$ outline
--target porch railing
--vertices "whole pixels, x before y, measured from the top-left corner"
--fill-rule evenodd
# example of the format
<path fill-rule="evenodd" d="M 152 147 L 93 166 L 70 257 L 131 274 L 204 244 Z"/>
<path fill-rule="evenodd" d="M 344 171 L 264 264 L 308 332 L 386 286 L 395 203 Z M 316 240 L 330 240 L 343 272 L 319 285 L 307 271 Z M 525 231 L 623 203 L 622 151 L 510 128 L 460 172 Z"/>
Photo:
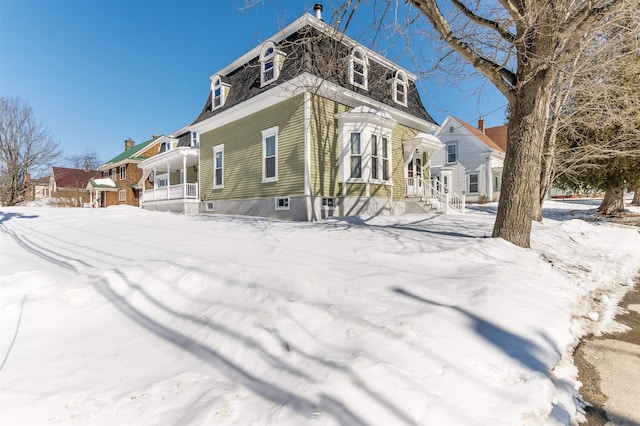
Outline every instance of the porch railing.
<path fill-rule="evenodd" d="M 199 199 L 198 188 L 198 183 L 188 183 L 184 184 L 172 185 L 168 187 L 158 188 L 143 191 L 143 202 L 148 202 L 165 200 L 184 199 Z"/>
<path fill-rule="evenodd" d="M 432 205 L 438 211 L 445 214 L 449 213 L 453 210 L 465 214 L 465 195 L 461 196 L 448 190 L 442 183 L 435 181 L 427 181 L 421 178 L 405 178 L 405 192 L 407 197 L 415 197 Z"/>

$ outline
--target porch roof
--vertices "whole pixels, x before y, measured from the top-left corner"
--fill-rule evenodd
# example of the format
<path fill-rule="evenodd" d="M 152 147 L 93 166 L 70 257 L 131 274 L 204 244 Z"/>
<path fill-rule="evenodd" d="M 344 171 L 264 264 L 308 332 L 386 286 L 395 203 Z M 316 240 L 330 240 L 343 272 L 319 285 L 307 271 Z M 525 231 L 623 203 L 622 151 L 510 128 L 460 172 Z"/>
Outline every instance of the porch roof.
<path fill-rule="evenodd" d="M 422 133 L 418 133 L 414 138 L 410 140 L 402 141 L 403 146 L 407 151 L 411 152 L 417 149 L 419 149 L 432 152 L 444 148 L 444 144 L 435 136 L 430 134 Z"/>
<path fill-rule="evenodd" d="M 198 164 L 199 160 L 199 148 L 195 147 L 177 147 L 156 155 L 145 160 L 138 164 L 138 167 L 146 171 L 150 171 L 156 168 L 166 169 L 168 165 L 170 170 L 177 170 L 183 168 L 183 158 L 186 158 L 186 166 L 190 167 Z"/>
<path fill-rule="evenodd" d="M 100 178 L 98 179 L 90 179 L 87 185 L 86 189 L 92 190 L 109 191 L 115 191 L 119 189 L 119 187 L 112 179 L 108 178 Z"/>

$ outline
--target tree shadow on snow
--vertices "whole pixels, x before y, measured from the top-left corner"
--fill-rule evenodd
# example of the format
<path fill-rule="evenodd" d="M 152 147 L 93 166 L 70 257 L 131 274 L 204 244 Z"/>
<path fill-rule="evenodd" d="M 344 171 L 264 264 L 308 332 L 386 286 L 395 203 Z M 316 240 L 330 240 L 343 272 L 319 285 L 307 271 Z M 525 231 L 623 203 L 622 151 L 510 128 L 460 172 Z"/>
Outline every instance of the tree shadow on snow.
<path fill-rule="evenodd" d="M 474 314 L 464 309 L 457 306 L 444 305 L 434 301 L 432 301 L 401 288 L 395 286 L 392 290 L 396 293 L 427 304 L 452 309 L 462 314 L 471 320 L 473 327 L 479 335 L 498 348 L 507 355 L 534 371 L 549 375 L 549 371 L 546 365 L 533 354 L 541 349 L 530 341 L 501 328 L 494 324 L 481 318 Z"/>
<path fill-rule="evenodd" d="M 39 217 L 36 215 L 26 215 L 21 213 L 1 212 L 0 210 L 0 224 L 1 224 L 12 219 L 31 219 Z"/>

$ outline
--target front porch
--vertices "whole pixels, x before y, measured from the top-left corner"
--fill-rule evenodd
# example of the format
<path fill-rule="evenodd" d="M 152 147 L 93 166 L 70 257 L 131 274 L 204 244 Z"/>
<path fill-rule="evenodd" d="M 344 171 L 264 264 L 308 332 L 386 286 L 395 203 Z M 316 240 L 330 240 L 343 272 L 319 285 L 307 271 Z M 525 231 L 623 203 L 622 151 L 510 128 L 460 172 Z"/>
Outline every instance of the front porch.
<path fill-rule="evenodd" d="M 143 161 L 139 166 L 144 171 L 140 186 L 144 186 L 147 181 L 153 185 L 152 189 L 148 183 L 142 192 L 140 204 L 144 209 L 182 213 L 198 213 L 200 204 L 199 185 L 199 172 L 198 168 L 199 156 L 199 149 L 195 147 L 175 147 Z"/>
<path fill-rule="evenodd" d="M 414 199 L 431 206 L 441 213 L 447 214 L 452 211 L 464 212 L 464 195 L 461 197 L 450 191 L 446 183 L 431 179 L 430 175 L 431 157 L 434 152 L 445 147 L 435 136 L 421 133 L 414 138 L 403 142 L 404 158 L 405 198 Z"/>

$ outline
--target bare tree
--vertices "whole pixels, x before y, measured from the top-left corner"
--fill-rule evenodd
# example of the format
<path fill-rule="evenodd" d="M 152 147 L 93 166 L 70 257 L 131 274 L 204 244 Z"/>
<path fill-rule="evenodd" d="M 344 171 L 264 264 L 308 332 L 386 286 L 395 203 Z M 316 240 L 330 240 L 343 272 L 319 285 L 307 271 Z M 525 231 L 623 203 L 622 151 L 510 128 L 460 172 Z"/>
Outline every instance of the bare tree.
<path fill-rule="evenodd" d="M 49 130 L 36 120 L 30 105 L 18 98 L 4 98 L 0 99 L 0 190 L 6 204 L 14 205 L 23 199 L 24 195 L 26 174 L 32 172 L 36 173 L 51 165 L 51 163 L 61 155 L 58 142 L 54 140 Z"/>
<path fill-rule="evenodd" d="M 521 247 L 530 247 L 531 222 L 535 213 L 540 181 L 542 151 L 556 75 L 564 64 L 573 60 L 586 32 L 595 24 L 615 11 L 628 6 L 626 0 L 595 0 L 588 2 L 577 2 L 570 0 L 535 0 L 528 2 L 516 0 L 499 0 L 487 7 L 487 2 L 454 0 L 445 1 L 423 0 L 410 0 L 429 20 L 442 39 L 454 50 L 490 81 L 508 100 L 511 113 L 508 132 L 508 145 L 505 161 L 501 194 L 493 236 L 501 237 Z"/>
<path fill-rule="evenodd" d="M 574 189 L 591 185 L 590 190 L 606 190 L 603 179 L 595 186 L 593 172 L 611 167 L 616 159 L 634 158 L 638 156 L 640 147 L 640 95 L 637 90 L 637 82 L 640 76 L 640 3 L 636 2 L 616 12 L 593 27 L 586 35 L 583 42 L 577 50 L 574 60 L 565 64 L 557 75 L 554 84 L 553 98 L 543 154 L 539 204 L 537 219 L 542 220 L 541 208 L 551 183 L 556 180 Z M 631 167 L 626 167 L 630 179 L 628 184 L 632 184 L 633 176 Z M 622 206 L 622 188 L 619 188 L 618 204 Z M 583 175 L 590 170 L 592 177 L 585 180 Z M 558 136 L 562 142 L 557 146 Z M 605 179 L 607 173 L 599 175 Z M 609 179 L 610 184 L 617 179 Z"/>
<path fill-rule="evenodd" d="M 102 164 L 95 151 L 88 151 L 88 150 L 81 154 L 76 154 L 69 156 L 65 157 L 65 161 L 71 168 L 81 169 L 86 171 L 95 170 Z"/>
<path fill-rule="evenodd" d="M 554 168 L 555 180 L 565 188 L 605 191 L 605 197 L 599 209 L 602 214 L 613 214 L 624 210 L 623 194 L 626 188 L 633 189 L 640 183 L 640 94 L 637 89 L 640 75 L 640 5 L 634 9 L 623 10 L 613 15 L 606 24 L 594 31 L 589 43 L 581 54 L 583 66 L 572 71 L 574 84 L 568 92 L 569 97 L 562 112 L 556 118 L 561 130 L 555 155 L 556 159 Z"/>

